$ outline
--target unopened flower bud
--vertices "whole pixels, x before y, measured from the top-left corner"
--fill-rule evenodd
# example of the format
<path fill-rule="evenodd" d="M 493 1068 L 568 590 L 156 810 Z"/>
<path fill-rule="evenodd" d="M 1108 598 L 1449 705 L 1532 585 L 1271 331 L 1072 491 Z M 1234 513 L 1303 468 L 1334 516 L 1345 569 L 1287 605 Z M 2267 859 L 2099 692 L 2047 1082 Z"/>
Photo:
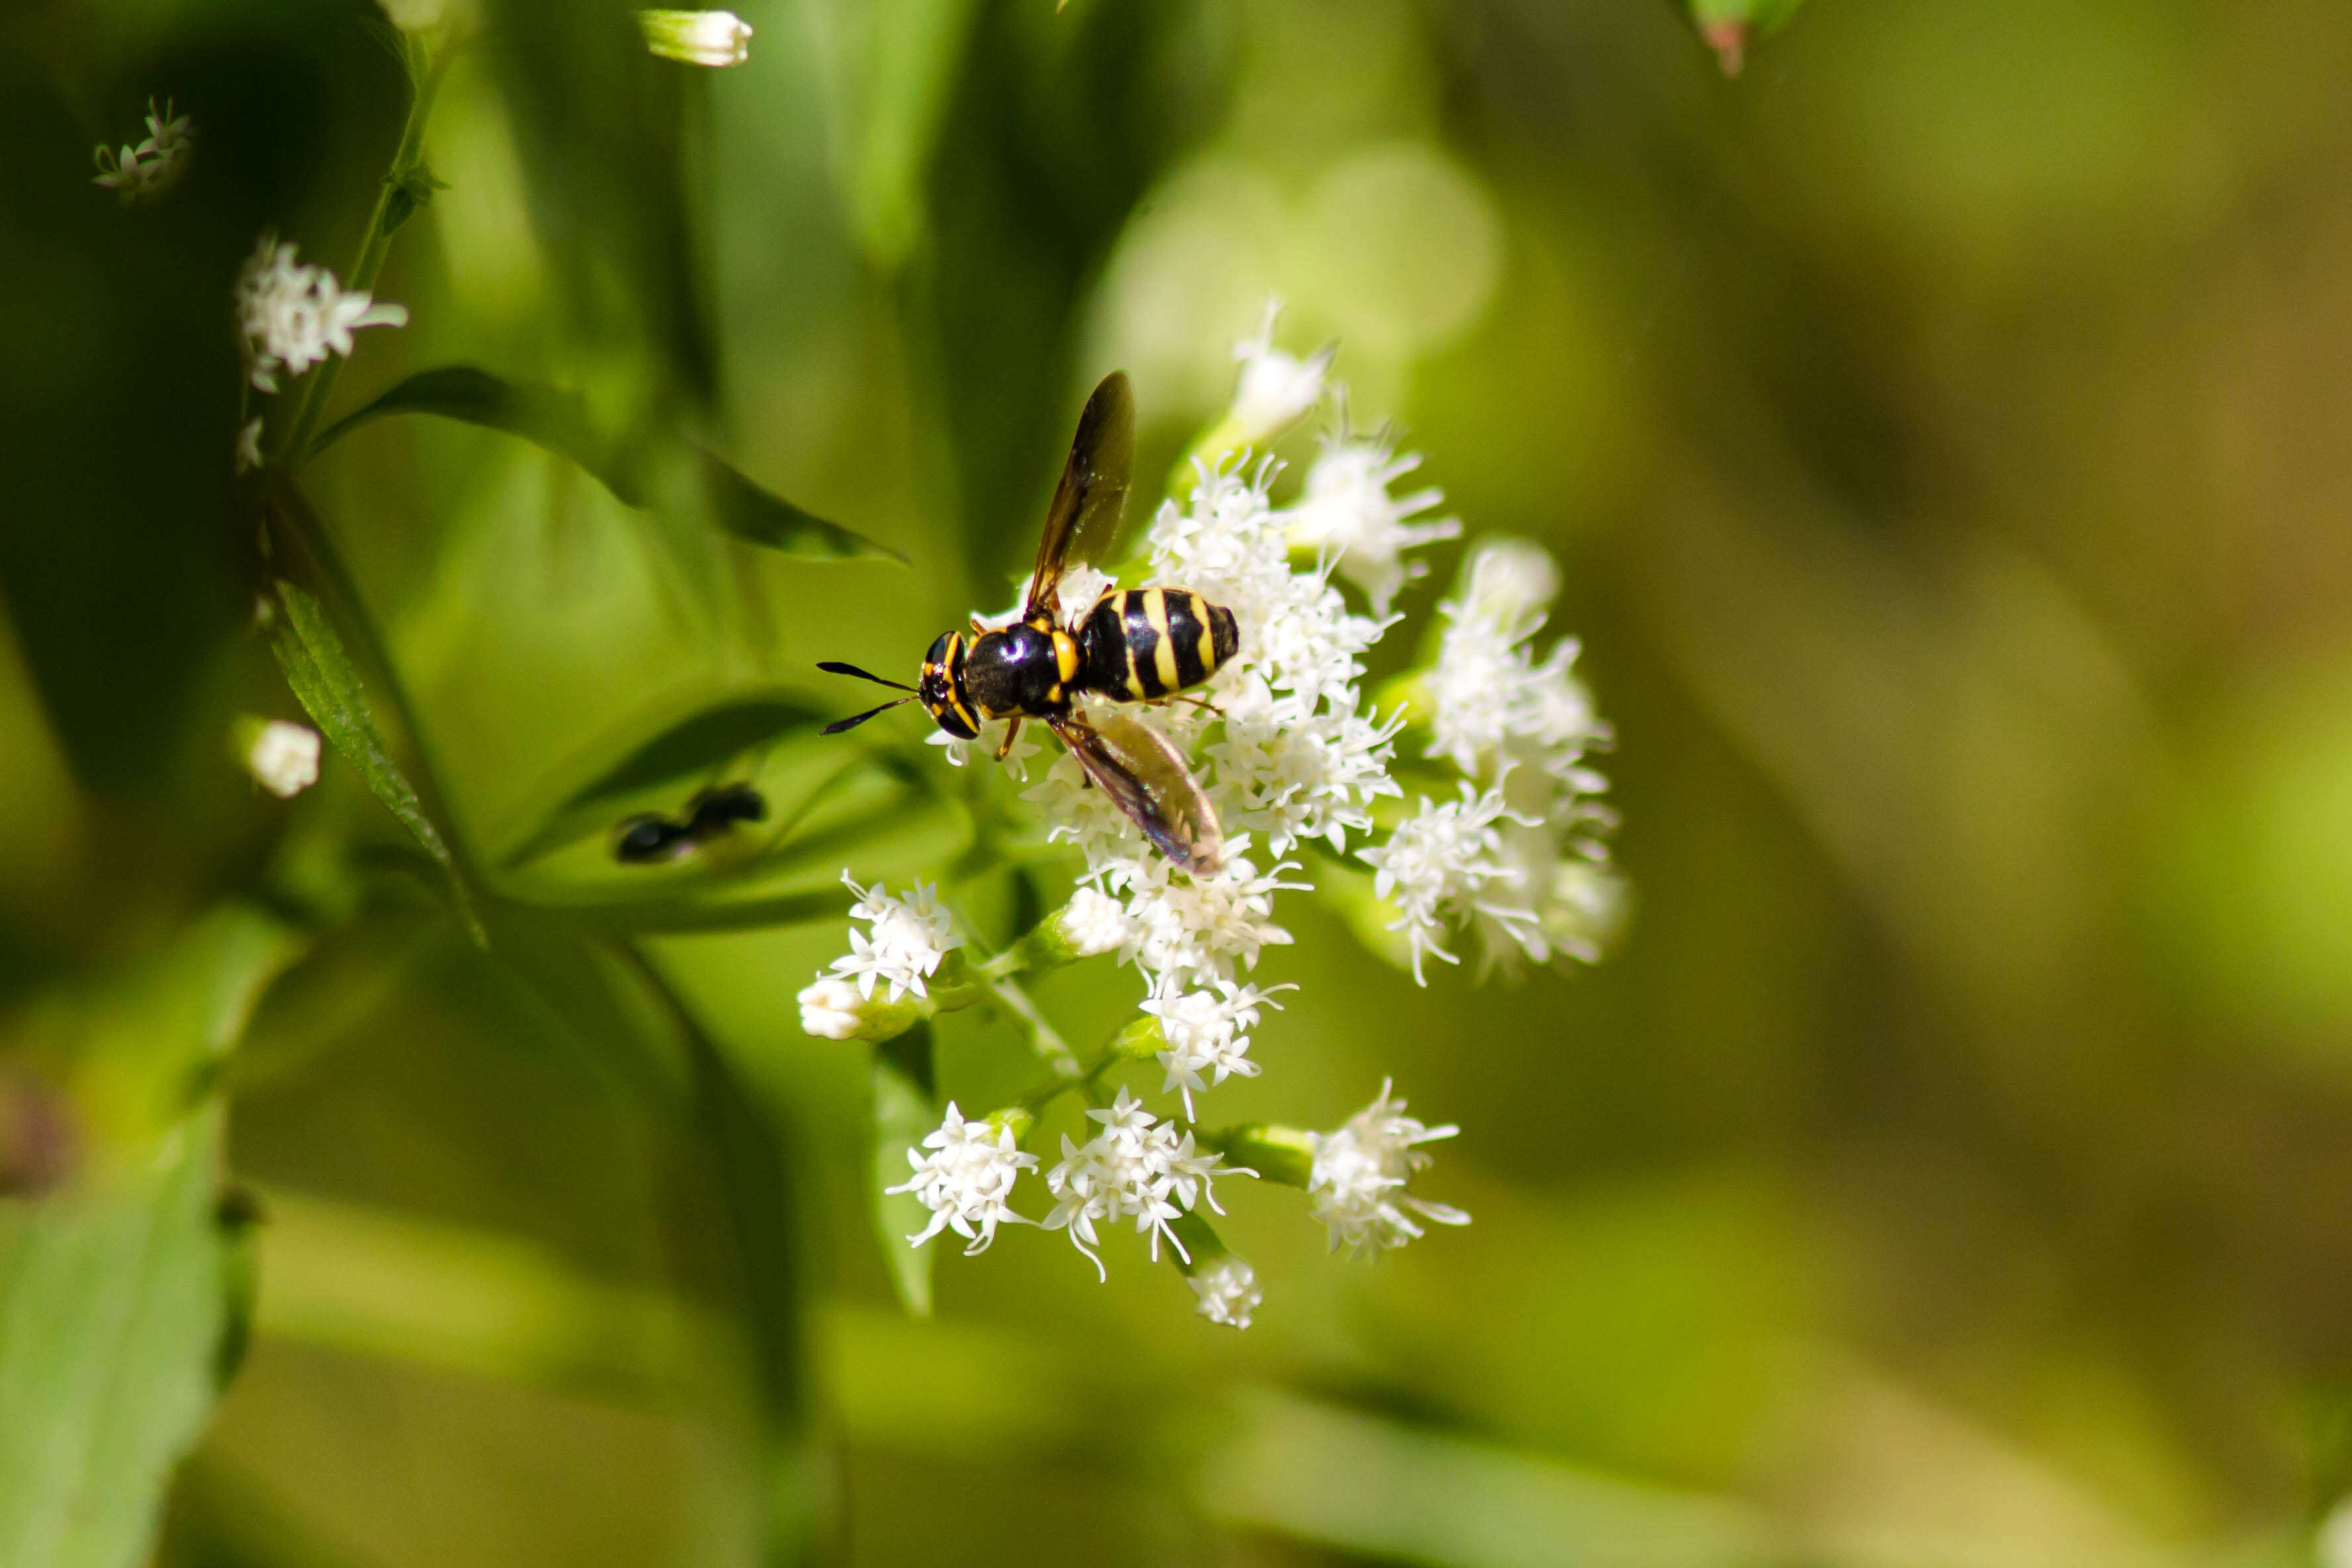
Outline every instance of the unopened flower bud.
<path fill-rule="evenodd" d="M 1465 610 L 1470 613 L 1509 628 L 1546 611 L 1559 590 L 1559 570 L 1549 552 L 1533 541 L 1506 538 L 1481 543 L 1464 570 Z"/>
<path fill-rule="evenodd" d="M 876 1042 L 894 1038 L 936 1010 L 930 998 L 901 992 L 894 1000 L 887 992 L 869 997 L 861 993 L 857 981 L 842 976 L 825 975 L 798 993 L 803 1030 L 813 1037 L 842 1040 L 861 1040 Z"/>
<path fill-rule="evenodd" d="M 239 721 L 236 733 L 241 758 L 248 772 L 258 784 L 281 799 L 290 799 L 317 781 L 321 748 L 320 735 L 307 727 L 285 721 L 248 718 Z"/>
<path fill-rule="evenodd" d="M 648 47 L 656 56 L 683 63 L 715 68 L 738 65 L 746 61 L 752 28 L 731 12 L 718 10 L 641 10 L 636 14 Z"/>

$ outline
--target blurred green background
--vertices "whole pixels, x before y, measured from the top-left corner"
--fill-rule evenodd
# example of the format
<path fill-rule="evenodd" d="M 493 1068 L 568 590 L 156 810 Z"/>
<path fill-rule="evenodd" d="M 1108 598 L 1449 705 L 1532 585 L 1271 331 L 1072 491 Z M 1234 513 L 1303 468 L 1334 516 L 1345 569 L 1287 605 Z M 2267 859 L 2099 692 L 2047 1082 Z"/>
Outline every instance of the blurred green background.
<path fill-rule="evenodd" d="M 254 0 L 35 0 L 0 16 L 0 1542 L 8 1565 L 127 1560 L 175 1445 L 160 1555 L 175 1565 L 875 1563 L 2296 1565 L 2352 1474 L 2352 455 L 2343 387 L 2352 355 L 2352 10 L 2332 0 L 1813 0 L 1730 78 L 1667 0 L 742 0 L 751 59 L 711 73 L 645 58 L 623 10 L 507 0 L 445 82 L 427 151 L 445 188 L 400 235 L 378 289 L 413 325 L 363 335 L 337 405 L 456 361 L 580 388 L 602 413 L 678 422 L 759 481 L 912 562 L 800 563 L 628 508 L 559 459 L 488 431 L 393 421 L 353 434 L 304 476 L 404 680 L 450 826 L 477 847 L 511 841 L 590 758 L 730 693 L 820 690 L 816 658 L 905 668 L 940 626 L 1012 599 L 1076 405 L 1106 368 L 1134 373 L 1150 475 L 1217 409 L 1269 293 L 1292 349 L 1333 341 L 1359 423 L 1393 417 L 1469 528 L 1544 539 L 1604 714 L 1636 917 L 1609 963 L 1507 986 L 1445 968 L 1418 991 L 1303 899 L 1263 974 L 1303 986 L 1219 1109 L 1334 1126 L 1391 1072 L 1420 1114 L 1464 1125 L 1426 1186 L 1476 1218 L 1367 1267 L 1328 1258 L 1295 1193 L 1234 1187 L 1226 1234 L 1267 1285 L 1246 1335 L 1206 1326 L 1173 1273 L 1120 1254 L 1106 1287 L 1054 1235 L 1013 1230 L 981 1260 L 941 1259 L 931 1319 L 901 1313 L 866 1216 L 866 1051 L 802 1036 L 792 996 L 841 944 L 840 922 L 646 936 L 642 975 L 501 905 L 477 950 L 349 767 L 289 807 L 254 792 L 224 751 L 234 714 L 298 715 L 250 622 L 255 524 L 228 471 L 239 373 L 226 300 L 265 225 L 344 269 L 400 130 L 406 89 L 372 7 Z M 89 185 L 89 155 L 167 92 L 198 126 L 189 183 L 135 212 Z M 1003 1043 L 953 1020 L 940 1030 L 942 1092 L 991 1104 L 1022 1082 Z M 245 1351 L 215 1413 L 201 1366 L 142 1359 L 173 1313 Z M 847 857 L 865 876 L 925 863 L 929 816 L 914 803 Z M 1067 1017 L 1116 1019 L 1132 979 L 1075 970 L 1042 993 Z M 77 1184 L 136 1165 L 148 1208 L 68 1213 Z M 183 1155 L 226 1114 L 228 1187 Z M 122 1539 L 52 1557 L 36 1516 Z M 708 1033 L 629 1015 L 671 994 Z"/>

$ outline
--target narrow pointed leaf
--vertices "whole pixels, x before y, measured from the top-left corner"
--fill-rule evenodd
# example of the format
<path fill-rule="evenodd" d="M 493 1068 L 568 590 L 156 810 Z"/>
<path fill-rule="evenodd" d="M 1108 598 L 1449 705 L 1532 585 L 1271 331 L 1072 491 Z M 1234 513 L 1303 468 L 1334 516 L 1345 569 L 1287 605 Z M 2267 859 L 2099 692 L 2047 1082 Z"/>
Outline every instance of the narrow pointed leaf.
<path fill-rule="evenodd" d="M 908 1239 L 929 1225 L 930 1213 L 912 1194 L 888 1194 L 883 1189 L 907 1182 L 911 1169 L 907 1155 L 939 1124 L 932 1030 L 926 1022 L 876 1048 L 871 1064 L 873 1143 L 869 1188 L 872 1218 L 882 1253 L 902 1305 L 911 1316 L 925 1317 L 931 1312 L 933 1243 L 916 1248 Z"/>
<path fill-rule="evenodd" d="M 364 782 L 445 873 L 461 914 L 478 940 L 482 936 L 471 896 L 446 840 L 426 813 L 417 792 L 398 766 L 389 743 L 370 709 L 354 664 L 320 601 L 295 583 L 281 580 L 277 589 L 283 612 L 272 630 L 271 647 L 293 693 L 329 742 L 359 771 Z"/>
<path fill-rule="evenodd" d="M 626 505 L 704 523 L 752 544 L 802 559 L 903 559 L 897 552 L 807 512 L 765 489 L 682 434 L 655 430 L 619 434 L 601 431 L 577 392 L 506 379 L 476 367 L 460 365 L 420 371 L 331 426 L 310 447 L 313 455 L 363 423 L 394 413 L 425 413 L 515 434 L 578 464 Z"/>

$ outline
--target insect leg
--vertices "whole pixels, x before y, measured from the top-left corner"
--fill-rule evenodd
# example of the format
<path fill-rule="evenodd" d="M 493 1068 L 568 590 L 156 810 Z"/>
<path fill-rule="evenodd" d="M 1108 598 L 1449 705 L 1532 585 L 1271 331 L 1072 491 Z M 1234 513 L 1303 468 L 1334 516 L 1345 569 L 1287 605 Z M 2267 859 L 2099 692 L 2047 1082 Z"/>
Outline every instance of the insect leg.
<path fill-rule="evenodd" d="M 1009 720 L 1004 738 L 994 753 L 995 760 L 1002 762 L 1006 758 L 1019 732 L 1022 722 L 1022 716 L 1014 715 Z"/>

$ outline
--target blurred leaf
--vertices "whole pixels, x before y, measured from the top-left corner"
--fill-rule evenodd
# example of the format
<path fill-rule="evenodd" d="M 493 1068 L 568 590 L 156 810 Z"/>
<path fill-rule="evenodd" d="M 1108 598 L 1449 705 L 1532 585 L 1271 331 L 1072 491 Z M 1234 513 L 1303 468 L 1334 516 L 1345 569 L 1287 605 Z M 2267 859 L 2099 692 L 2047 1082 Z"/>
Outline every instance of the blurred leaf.
<path fill-rule="evenodd" d="M 568 792 L 540 827 L 499 855 L 499 864 L 509 869 L 583 836 L 611 827 L 615 803 L 639 792 L 709 774 L 754 748 L 801 730 L 815 730 L 827 715 L 797 697 L 780 691 L 727 698 L 674 721 L 649 737 L 625 743 L 629 748 L 583 785 Z M 599 753 L 609 756 L 614 747 L 606 746 Z"/>
<path fill-rule="evenodd" d="M 617 436 L 597 431 L 579 393 L 508 380 L 475 367 L 449 365 L 415 373 L 326 430 L 310 448 L 314 455 L 355 427 L 392 413 L 427 413 L 516 434 L 581 465 L 625 504 L 710 525 L 743 541 L 803 559 L 902 559 L 897 552 L 804 511 L 758 486 L 726 463 L 683 436 L 650 429 Z"/>
<path fill-rule="evenodd" d="M 203 1427 L 215 1396 L 215 1364 L 226 1325 L 226 1247 L 213 1211 L 222 1116 L 216 1106 L 198 1113 L 172 1134 L 164 1160 L 118 1190 L 74 1193 L 0 1222 L 0 1560 L 13 1568 L 102 1568 L 144 1561 L 169 1472 Z"/>
<path fill-rule="evenodd" d="M 446 840 L 425 813 L 418 795 L 393 758 L 391 747 L 370 710 L 354 665 L 320 601 L 298 585 L 281 579 L 276 585 L 284 613 L 272 629 L 271 646 L 295 695 L 328 738 L 445 873 L 460 915 L 478 941 L 484 937 L 470 894 Z"/>
<path fill-rule="evenodd" d="M 856 235 L 870 262 L 886 270 L 897 269 L 917 251 L 927 231 L 924 189 L 952 83 L 975 17 L 975 0 L 857 0 L 830 6 L 837 174 Z"/>
<path fill-rule="evenodd" d="M 169 1473 L 200 1431 L 234 1352 L 235 1218 L 219 1205 L 223 1111 L 206 1093 L 215 1062 L 236 1041 L 265 980 L 293 954 L 297 938 L 272 920 L 245 909 L 225 909 L 191 925 L 158 957 L 44 1010 L 39 1025 L 79 1074 L 77 1096 L 92 1145 L 78 1184 L 38 1204 L 0 1203 L 0 1561 L 12 1568 L 100 1568 L 144 1561 Z"/>
<path fill-rule="evenodd" d="M 703 183 L 688 163 L 688 109 L 709 85 L 697 71 L 652 57 L 630 6 L 609 0 L 485 0 L 483 9 L 497 47 L 487 51 L 507 91 L 536 234 L 562 286 L 577 340 L 656 372 L 634 390 L 648 406 L 657 406 L 679 392 L 706 402 L 717 387 L 717 362 L 689 196 Z"/>
<path fill-rule="evenodd" d="M 544 1386 L 674 1400 L 692 1385 L 694 1346 L 708 1340 L 712 1326 L 665 1292 L 588 1278 L 543 1247 L 520 1238 L 274 1189 L 265 1197 L 268 1220 L 259 1242 L 268 1286 L 259 1303 L 258 1327 L 271 1336 Z"/>
<path fill-rule="evenodd" d="M 708 1159 L 727 1230 L 729 1262 L 755 1364 L 762 1444 L 763 1561 L 781 1567 L 814 1560 L 828 1530 L 810 1401 L 811 1362 L 792 1167 L 775 1111 L 737 1071 L 648 964 L 636 959 L 638 971 L 667 1004 L 686 1035 L 695 1079 L 693 1122 L 698 1146 Z"/>
<path fill-rule="evenodd" d="M 1762 1563 L 1793 1562 L 1761 1515 L 1730 1500 L 1633 1484 L 1525 1454 L 1270 1390 L 1241 1403 L 1229 1439 L 1198 1478 L 1200 1505 L 1213 1516 L 1381 1559 L 1482 1568 L 1744 1568 Z"/>
<path fill-rule="evenodd" d="M 927 1317 L 932 1309 L 932 1246 L 910 1246 L 908 1238 L 929 1226 L 930 1211 L 910 1193 L 888 1194 L 883 1189 L 907 1181 L 909 1169 L 906 1154 L 939 1125 L 933 1034 L 929 1023 L 923 1023 L 875 1049 L 871 1064 L 873 1136 L 868 1189 L 877 1235 L 902 1305 L 914 1317 Z"/>

